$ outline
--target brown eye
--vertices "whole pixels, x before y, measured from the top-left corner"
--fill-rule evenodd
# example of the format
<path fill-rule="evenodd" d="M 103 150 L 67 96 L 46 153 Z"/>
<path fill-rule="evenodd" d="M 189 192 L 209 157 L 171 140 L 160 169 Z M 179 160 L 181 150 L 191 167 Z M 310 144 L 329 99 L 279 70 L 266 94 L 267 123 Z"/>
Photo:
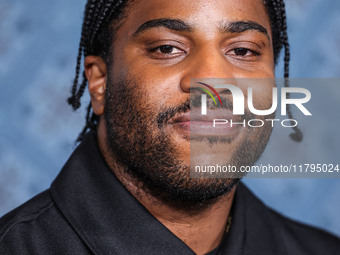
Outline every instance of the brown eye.
<path fill-rule="evenodd" d="M 157 59 L 174 59 L 178 57 L 184 56 L 186 53 L 184 50 L 178 47 L 172 45 L 166 44 L 164 44 L 149 50 L 150 54 L 151 57 Z"/>
<path fill-rule="evenodd" d="M 160 46 L 159 49 L 160 52 L 164 54 L 169 54 L 173 53 L 174 47 L 169 45 L 163 45 L 165 46 Z"/>
<path fill-rule="evenodd" d="M 256 60 L 257 57 L 261 55 L 261 53 L 251 49 L 242 47 L 238 47 L 240 48 L 235 48 L 227 52 L 226 55 L 238 60 L 243 60 L 247 61 Z"/>
<path fill-rule="evenodd" d="M 162 54 L 169 55 L 173 55 L 178 54 L 183 52 L 184 51 L 176 47 L 169 45 L 162 45 L 158 47 L 151 50 L 151 52 L 156 52 Z"/>
<path fill-rule="evenodd" d="M 246 56 L 249 50 L 245 48 L 238 48 L 234 49 L 234 51 L 235 55 L 242 56 Z"/>
<path fill-rule="evenodd" d="M 243 57 L 259 56 L 260 54 L 260 53 L 250 49 L 246 48 L 236 48 L 232 50 L 233 54 L 232 55 Z"/>

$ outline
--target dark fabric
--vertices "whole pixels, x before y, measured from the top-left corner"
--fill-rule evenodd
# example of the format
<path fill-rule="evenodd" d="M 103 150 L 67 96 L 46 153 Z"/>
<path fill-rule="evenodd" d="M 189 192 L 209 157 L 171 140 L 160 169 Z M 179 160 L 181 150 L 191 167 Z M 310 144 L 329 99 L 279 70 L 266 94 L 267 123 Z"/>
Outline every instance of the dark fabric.
<path fill-rule="evenodd" d="M 188 246 L 174 235 L 145 209 L 119 182 L 104 161 L 98 147 L 95 133 L 90 133 L 72 155 L 49 189 L 40 194 L 0 219 L 0 254 L 13 255 L 20 254 L 125 254 L 153 254 L 157 255 L 166 254 L 195 254 Z M 340 239 L 320 230 L 290 220 L 268 208 L 251 193 L 241 182 L 235 196 L 232 212 L 232 222 L 230 230 L 217 252 L 221 254 L 340 254 Z"/>

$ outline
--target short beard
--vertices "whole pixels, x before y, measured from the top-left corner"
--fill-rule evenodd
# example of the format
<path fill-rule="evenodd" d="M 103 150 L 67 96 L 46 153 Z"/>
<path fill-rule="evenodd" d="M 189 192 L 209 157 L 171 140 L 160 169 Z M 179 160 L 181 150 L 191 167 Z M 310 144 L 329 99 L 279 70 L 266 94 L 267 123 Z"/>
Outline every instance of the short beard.
<path fill-rule="evenodd" d="M 190 167 L 179 160 L 175 150 L 175 145 L 171 142 L 171 138 L 162 127 L 168 121 L 177 114 L 186 112 L 190 110 L 190 105 L 189 101 L 175 107 L 163 108 L 157 111 L 147 102 L 145 93 L 132 79 L 113 83 L 109 76 L 107 83 L 107 87 L 105 95 L 105 111 L 104 116 L 106 124 L 107 141 L 106 142 L 112 156 L 117 159 L 118 163 L 124 167 L 125 173 L 129 175 L 143 191 L 171 205 L 194 208 L 207 206 L 213 203 L 222 196 L 230 193 L 230 192 L 240 180 L 240 178 L 219 179 L 195 178 L 190 178 Z M 263 148 L 256 148 L 256 155 L 250 155 L 240 149 L 235 157 L 235 161 L 243 161 L 251 158 L 252 164 L 256 161 L 263 151 L 268 139 L 264 138 L 262 141 L 266 140 Z M 248 146 L 247 150 L 250 154 L 254 154 L 248 141 L 244 141 L 244 146 Z"/>

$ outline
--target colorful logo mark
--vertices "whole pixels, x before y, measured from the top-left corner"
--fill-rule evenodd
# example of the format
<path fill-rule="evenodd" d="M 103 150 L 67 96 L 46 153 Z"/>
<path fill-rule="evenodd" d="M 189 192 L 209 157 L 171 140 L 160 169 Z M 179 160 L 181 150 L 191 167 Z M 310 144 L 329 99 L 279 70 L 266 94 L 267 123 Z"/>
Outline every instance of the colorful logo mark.
<path fill-rule="evenodd" d="M 220 97 L 216 90 L 211 86 L 202 82 L 197 82 L 200 84 L 207 87 L 208 88 L 212 91 L 214 92 L 214 93 L 217 97 L 222 107 L 222 102 Z M 217 103 L 214 97 L 211 92 L 210 93 L 207 89 L 199 87 L 199 89 L 200 89 L 206 93 L 211 97 L 215 104 L 216 107 L 217 105 Z"/>

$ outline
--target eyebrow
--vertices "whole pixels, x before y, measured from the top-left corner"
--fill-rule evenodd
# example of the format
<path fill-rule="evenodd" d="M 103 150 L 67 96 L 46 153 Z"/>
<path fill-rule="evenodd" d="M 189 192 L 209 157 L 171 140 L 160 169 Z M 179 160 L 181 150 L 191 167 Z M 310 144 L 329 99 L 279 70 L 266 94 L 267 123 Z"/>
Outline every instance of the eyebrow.
<path fill-rule="evenodd" d="M 162 27 L 168 28 L 168 29 L 181 32 L 193 32 L 194 30 L 193 28 L 182 20 L 177 19 L 160 18 L 162 19 L 155 19 L 148 21 L 144 23 L 134 32 L 133 36 L 136 36 L 145 31 L 153 28 Z M 223 33 L 240 33 L 251 30 L 257 31 L 264 34 L 269 40 L 269 35 L 267 29 L 258 23 L 253 21 L 236 21 L 232 22 L 223 22 L 219 30 Z"/>
<path fill-rule="evenodd" d="M 178 19 L 171 19 L 164 18 L 160 19 L 154 19 L 146 22 L 141 25 L 136 31 L 133 35 L 136 36 L 141 33 L 147 30 L 153 28 L 162 27 L 169 28 L 167 29 L 183 32 L 181 31 L 188 32 L 193 32 L 193 29 L 187 24 L 183 21 Z"/>
<path fill-rule="evenodd" d="M 237 21 L 235 22 L 229 22 L 223 23 L 220 29 L 222 33 L 240 33 L 251 30 L 257 31 L 266 35 L 269 40 L 269 35 L 267 29 L 258 23 L 253 21 Z"/>

